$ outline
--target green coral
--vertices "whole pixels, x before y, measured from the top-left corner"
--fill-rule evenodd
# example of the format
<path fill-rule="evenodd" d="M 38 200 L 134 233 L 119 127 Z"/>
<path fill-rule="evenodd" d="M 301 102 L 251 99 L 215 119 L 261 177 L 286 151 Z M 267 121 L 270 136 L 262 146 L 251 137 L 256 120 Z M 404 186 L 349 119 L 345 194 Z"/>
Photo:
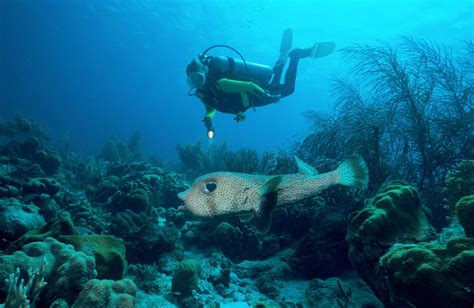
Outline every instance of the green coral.
<path fill-rule="evenodd" d="M 125 256 L 125 247 L 122 239 L 119 239 L 113 236 L 97 235 L 86 236 L 74 235 L 69 236 L 60 236 L 59 240 L 64 243 L 73 245 L 76 250 L 84 252 L 86 254 L 94 257 L 96 262 L 97 278 L 100 279 L 110 279 L 117 280 L 122 279 L 127 265 L 127 262 Z"/>
<path fill-rule="evenodd" d="M 454 212 L 455 206 L 458 200 L 464 196 L 470 195 L 474 195 L 474 160 L 463 160 L 458 164 L 456 169 L 448 172 L 445 179 L 445 186 L 443 189 L 443 193 L 446 195 L 445 200 L 447 208 L 449 208 L 451 212 Z"/>
<path fill-rule="evenodd" d="M 470 307 L 474 301 L 474 239 L 462 237 L 451 240 L 446 246 L 432 243 L 424 243 L 416 245 L 399 246 L 391 250 L 380 259 L 380 264 L 386 269 L 388 282 L 395 295 L 408 301 L 417 307 Z"/>
<path fill-rule="evenodd" d="M 23 246 L 29 243 L 34 242 L 40 242 L 44 241 L 47 237 L 57 238 L 62 235 L 73 235 L 77 234 L 75 229 L 74 224 L 70 218 L 62 218 L 49 221 L 43 228 L 39 229 L 32 230 L 26 233 L 21 237 L 11 244 L 7 251 L 12 253 L 18 250 Z"/>
<path fill-rule="evenodd" d="M 463 227 L 467 237 L 474 237 L 474 195 L 470 195 L 462 198 L 458 201 L 455 207 L 456 214 L 458 218 L 460 223 Z"/>
<path fill-rule="evenodd" d="M 391 245 L 406 238 L 412 238 L 418 240 L 423 239 L 428 233 L 430 229 L 427 219 L 422 209 L 420 198 L 415 188 L 400 182 L 393 182 L 385 185 L 381 188 L 375 197 L 368 199 L 365 207 L 352 218 L 348 231 L 348 239 L 359 238 L 366 240 L 371 240 L 384 245 Z"/>
<path fill-rule="evenodd" d="M 172 283 L 172 290 L 175 294 L 182 295 L 186 296 L 191 294 L 193 290 L 197 289 L 198 282 L 199 278 L 202 268 L 200 260 L 192 259 L 188 259 L 181 261 L 173 276 Z"/>

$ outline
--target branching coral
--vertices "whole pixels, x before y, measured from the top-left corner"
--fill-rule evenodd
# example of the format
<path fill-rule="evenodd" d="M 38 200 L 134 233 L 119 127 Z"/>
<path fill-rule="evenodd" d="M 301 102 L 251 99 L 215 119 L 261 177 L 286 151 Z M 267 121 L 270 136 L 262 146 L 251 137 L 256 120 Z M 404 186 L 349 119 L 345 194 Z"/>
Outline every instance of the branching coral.
<path fill-rule="evenodd" d="M 5 308 L 22 308 L 35 307 L 35 303 L 38 297 L 47 284 L 44 280 L 44 276 L 46 265 L 46 261 L 45 259 L 38 269 L 34 271 L 30 268 L 28 270 L 28 279 L 26 285 L 24 279 L 20 279 L 20 269 L 16 268 L 15 272 L 10 275 L 6 282 L 8 290 L 5 306 Z"/>

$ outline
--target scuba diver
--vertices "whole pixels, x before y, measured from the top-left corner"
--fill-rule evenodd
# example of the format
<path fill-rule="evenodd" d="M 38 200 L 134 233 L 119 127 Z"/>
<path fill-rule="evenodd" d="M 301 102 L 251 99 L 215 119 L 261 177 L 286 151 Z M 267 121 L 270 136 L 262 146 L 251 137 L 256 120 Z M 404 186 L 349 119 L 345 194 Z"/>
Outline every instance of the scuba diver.
<path fill-rule="evenodd" d="M 335 47 L 333 42 L 316 43 L 310 48 L 298 48 L 292 49 L 292 29 L 286 29 L 283 33 L 280 48 L 280 55 L 273 68 L 260 64 L 247 62 L 237 50 L 227 45 L 215 45 L 208 48 L 197 58 L 193 59 L 191 63 L 187 65 L 186 71 L 188 84 L 191 88 L 188 95 L 198 97 L 204 105 L 206 111 L 203 121 L 207 130 L 208 137 L 213 139 L 215 132 L 212 121 L 218 111 L 235 115 L 234 121 L 238 122 L 245 119 L 244 112 L 248 109 L 267 105 L 278 102 L 281 98 L 291 95 L 294 91 L 298 64 L 300 59 L 307 58 L 317 58 L 324 57 L 332 53 Z M 206 56 L 207 52 L 217 47 L 224 47 L 232 50 L 239 55 L 241 59 L 235 59 L 231 57 L 215 56 Z M 279 81 L 288 58 L 290 58 L 289 64 L 284 77 L 284 84 Z"/>

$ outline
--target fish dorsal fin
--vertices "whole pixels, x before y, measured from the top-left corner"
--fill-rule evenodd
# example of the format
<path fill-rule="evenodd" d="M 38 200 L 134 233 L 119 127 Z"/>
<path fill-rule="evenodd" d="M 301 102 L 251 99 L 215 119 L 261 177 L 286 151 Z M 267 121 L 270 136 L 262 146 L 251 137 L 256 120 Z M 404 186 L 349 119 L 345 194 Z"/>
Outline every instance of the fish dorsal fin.
<path fill-rule="evenodd" d="M 295 160 L 300 174 L 311 176 L 314 176 L 319 174 L 319 172 L 313 167 L 303 161 L 296 156 L 294 156 L 294 158 Z"/>
<path fill-rule="evenodd" d="M 278 199 L 278 189 L 282 181 L 282 175 L 273 177 L 265 183 L 260 192 L 261 200 L 259 206 L 255 211 L 255 220 L 257 229 L 259 233 L 266 233 L 270 228 L 272 221 L 272 213 L 277 203 Z"/>

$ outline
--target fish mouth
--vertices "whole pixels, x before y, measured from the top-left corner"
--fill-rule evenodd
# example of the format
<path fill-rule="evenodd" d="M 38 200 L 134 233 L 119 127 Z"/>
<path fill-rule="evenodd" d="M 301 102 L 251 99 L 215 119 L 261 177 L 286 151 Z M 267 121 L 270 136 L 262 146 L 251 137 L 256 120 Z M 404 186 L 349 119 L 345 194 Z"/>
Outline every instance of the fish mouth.
<path fill-rule="evenodd" d="M 181 201 L 185 201 L 187 191 L 185 191 L 187 190 L 183 191 L 177 194 L 177 196 Z"/>

